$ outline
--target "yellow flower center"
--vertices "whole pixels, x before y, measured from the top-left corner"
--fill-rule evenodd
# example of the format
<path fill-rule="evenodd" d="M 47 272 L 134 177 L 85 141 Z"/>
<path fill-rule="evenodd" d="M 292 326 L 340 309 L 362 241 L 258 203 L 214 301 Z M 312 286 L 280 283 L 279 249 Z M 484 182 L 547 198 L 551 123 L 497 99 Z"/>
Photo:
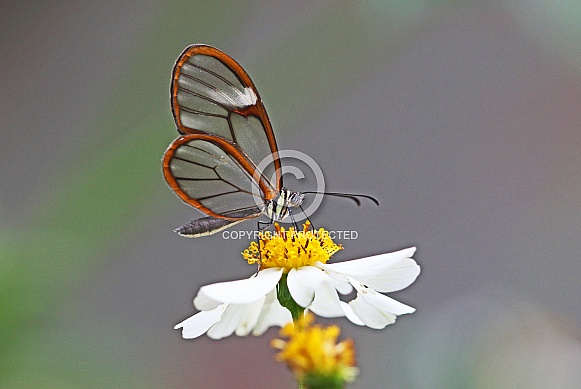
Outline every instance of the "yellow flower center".
<path fill-rule="evenodd" d="M 281 329 L 280 336 L 290 338 L 286 341 L 279 339 L 273 339 L 271 346 L 280 350 L 276 357 L 278 361 L 283 361 L 296 374 L 302 377 L 306 375 L 328 377 L 336 377 L 346 381 L 352 381 L 359 371 L 355 366 L 355 351 L 353 341 L 349 339 L 341 342 L 337 342 L 340 331 L 339 327 L 333 325 L 326 327 L 319 325 L 312 325 L 313 315 L 309 313 L 294 324 L 290 323 Z"/>
<path fill-rule="evenodd" d="M 329 232 L 321 228 L 316 231 L 309 230 L 310 223 L 307 221 L 304 225 L 303 231 L 297 232 L 292 226 L 287 230 L 275 223 L 275 228 L 276 232 L 273 234 L 269 231 L 259 233 L 259 243 L 251 242 L 248 248 L 242 252 L 243 257 L 250 264 L 259 263 L 260 270 L 274 267 L 283 268 L 285 273 L 292 269 L 312 265 L 316 262 L 326 263 L 333 254 L 342 249 L 342 246 L 335 244 L 329 236 Z"/>

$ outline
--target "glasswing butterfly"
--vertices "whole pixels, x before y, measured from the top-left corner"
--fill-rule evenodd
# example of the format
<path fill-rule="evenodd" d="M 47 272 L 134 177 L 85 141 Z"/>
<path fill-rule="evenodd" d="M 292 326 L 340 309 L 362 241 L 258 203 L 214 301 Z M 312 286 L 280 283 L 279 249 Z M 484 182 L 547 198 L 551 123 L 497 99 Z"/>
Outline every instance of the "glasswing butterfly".
<path fill-rule="evenodd" d="M 284 220 L 291 212 L 290 207 L 301 207 L 305 194 L 319 192 L 291 192 L 282 186 L 281 164 L 275 137 L 266 111 L 256 87 L 244 69 L 232 58 L 218 49 L 207 45 L 195 44 L 186 48 L 177 59 L 173 69 L 170 89 L 172 113 L 180 136 L 171 143 L 163 158 L 163 174 L 168 184 L 184 202 L 209 215 L 193 221 L 175 230 L 180 236 L 195 237 L 213 234 L 242 221 L 257 217 L 263 214 L 270 218 L 270 222 Z M 260 171 L 256 165 L 271 155 L 274 182 L 269 181 L 267 171 Z M 359 203 L 357 196 L 368 198 L 379 204 L 372 196 L 325 192 L 324 194 L 350 198 Z"/>

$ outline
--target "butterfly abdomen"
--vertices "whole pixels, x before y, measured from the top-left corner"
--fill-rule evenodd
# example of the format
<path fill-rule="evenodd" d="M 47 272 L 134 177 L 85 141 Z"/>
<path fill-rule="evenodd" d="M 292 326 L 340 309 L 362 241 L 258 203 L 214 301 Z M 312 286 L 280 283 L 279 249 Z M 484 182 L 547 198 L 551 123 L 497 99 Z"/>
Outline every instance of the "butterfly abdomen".
<path fill-rule="evenodd" d="M 181 236 L 192 238 L 203 236 L 212 235 L 244 220 L 236 220 L 220 219 L 212 217 L 204 217 L 188 223 L 185 225 L 175 229 L 174 232 L 178 233 Z"/>
<path fill-rule="evenodd" d="M 174 232 L 178 233 L 181 236 L 192 238 L 214 234 L 241 222 L 246 220 L 250 217 L 256 217 L 260 215 L 260 210 L 254 206 L 250 208 L 237 210 L 225 213 L 225 215 L 230 217 L 233 219 L 218 218 L 210 216 L 201 218 L 190 222 L 185 225 L 175 229 Z"/>

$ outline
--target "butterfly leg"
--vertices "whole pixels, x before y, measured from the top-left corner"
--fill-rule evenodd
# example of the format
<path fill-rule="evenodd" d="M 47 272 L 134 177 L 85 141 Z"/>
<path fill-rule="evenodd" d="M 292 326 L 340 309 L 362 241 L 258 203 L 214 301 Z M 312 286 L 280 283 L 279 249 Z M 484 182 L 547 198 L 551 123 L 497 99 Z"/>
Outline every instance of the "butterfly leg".
<path fill-rule="evenodd" d="M 306 219 L 309 223 L 311 227 L 312 231 L 313 230 L 314 232 L 315 228 L 309 217 L 307 215 Z M 299 207 L 305 216 L 306 216 L 306 214 L 302 206 L 303 205 L 299 205 Z"/>
<path fill-rule="evenodd" d="M 292 215 L 292 210 L 289 209 L 289 214 L 290 216 L 296 232 L 301 234 L 303 233 L 302 230 L 299 230 L 298 225 L 298 224 L 294 218 L 293 213 Z M 307 251 L 308 241 L 307 242 L 307 243 L 303 248 L 305 252 Z M 304 214 L 305 213 L 301 206 L 299 204 L 299 206 Z M 310 221 L 307 216 L 307 221 L 308 219 L 310 224 Z"/>
<path fill-rule="evenodd" d="M 257 232 L 261 232 L 263 231 L 273 224 L 273 220 L 271 218 L 268 222 L 260 221 L 260 219 L 257 223 Z M 262 261 L 261 254 L 261 249 L 260 244 L 261 246 L 261 241 L 259 238 L 260 233 L 259 235 L 258 233 L 256 236 L 256 241 L 259 251 L 259 252 L 260 257 L 258 265 L 260 270 L 261 263 Z"/>
<path fill-rule="evenodd" d="M 292 221 L 292 223 L 294 227 L 296 232 L 300 231 L 298 227 L 298 223 L 296 221 L 294 217 L 291 209 L 288 209 L 289 215 Z"/>
<path fill-rule="evenodd" d="M 257 229 L 260 233 L 261 232 L 273 224 L 273 220 L 271 218 L 268 222 L 260 221 L 260 219 L 257 223 Z M 261 225 L 264 225 L 264 227 L 261 227 Z"/>

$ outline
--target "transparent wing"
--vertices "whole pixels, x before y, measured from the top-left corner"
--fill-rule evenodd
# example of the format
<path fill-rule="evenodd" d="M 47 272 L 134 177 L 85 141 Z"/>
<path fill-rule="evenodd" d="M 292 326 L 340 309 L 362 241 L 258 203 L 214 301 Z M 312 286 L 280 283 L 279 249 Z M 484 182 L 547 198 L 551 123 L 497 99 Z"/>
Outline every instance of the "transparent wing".
<path fill-rule="evenodd" d="M 241 149 L 257 164 L 270 155 L 274 155 L 273 171 L 275 187 L 279 192 L 283 184 L 280 174 L 280 160 L 276 157 L 277 147 L 273 131 L 264 106 L 254 84 L 244 69 L 233 58 L 213 47 L 199 44 L 187 47 L 178 58 L 174 67 L 170 91 L 172 110 L 176 125 L 180 133 L 185 134 L 205 133 L 218 135 L 234 143 Z"/>
<path fill-rule="evenodd" d="M 258 173 L 252 161 L 232 142 L 217 136 L 205 134 L 188 134 L 175 139 L 166 152 L 163 159 L 163 168 L 164 176 L 169 185 L 184 202 L 199 209 L 210 216 L 231 220 L 245 219 L 257 216 L 256 212 L 249 215 L 243 212 L 248 209 L 253 209 L 264 204 L 265 199 L 272 198 L 277 191 L 272 185 Z"/>

